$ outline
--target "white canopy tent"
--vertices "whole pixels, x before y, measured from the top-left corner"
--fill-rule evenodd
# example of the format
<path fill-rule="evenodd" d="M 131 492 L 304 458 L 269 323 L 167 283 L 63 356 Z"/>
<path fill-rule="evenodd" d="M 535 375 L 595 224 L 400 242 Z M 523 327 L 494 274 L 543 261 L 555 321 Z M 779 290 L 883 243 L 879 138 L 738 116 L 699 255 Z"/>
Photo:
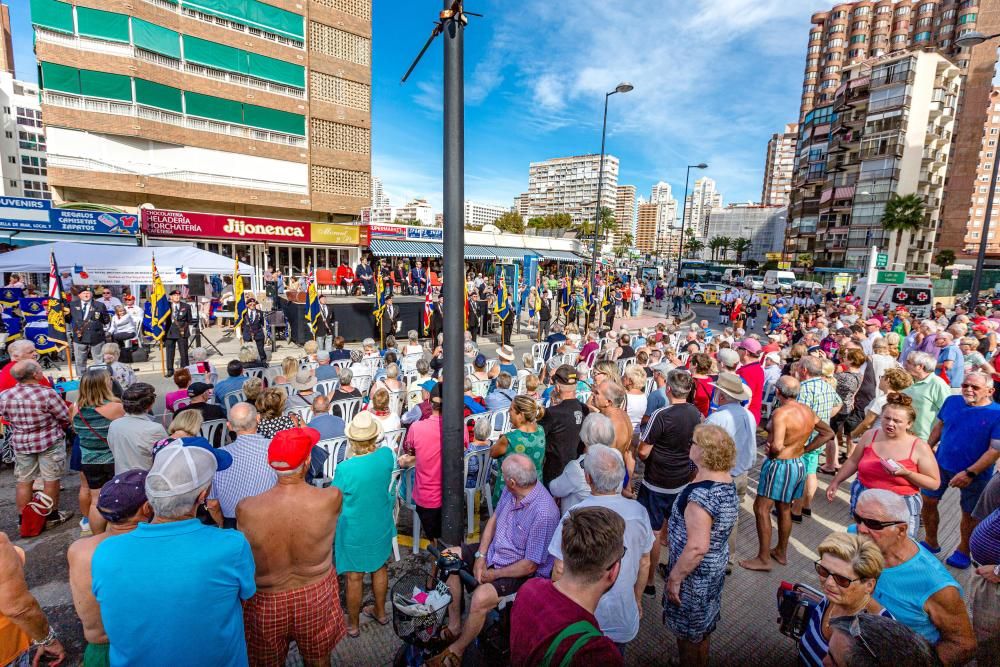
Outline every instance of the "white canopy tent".
<path fill-rule="evenodd" d="M 0 254 L 0 272 L 35 273 L 48 274 L 50 266 L 50 253 L 54 252 L 60 271 L 72 270 L 74 266 L 87 266 L 151 274 L 151 266 L 154 255 L 158 267 L 184 267 L 188 273 L 211 275 L 232 275 L 235 265 L 233 259 L 191 246 L 143 247 L 64 242 L 57 242 L 32 246 Z M 253 266 L 240 262 L 240 274 L 253 276 L 254 272 Z"/>

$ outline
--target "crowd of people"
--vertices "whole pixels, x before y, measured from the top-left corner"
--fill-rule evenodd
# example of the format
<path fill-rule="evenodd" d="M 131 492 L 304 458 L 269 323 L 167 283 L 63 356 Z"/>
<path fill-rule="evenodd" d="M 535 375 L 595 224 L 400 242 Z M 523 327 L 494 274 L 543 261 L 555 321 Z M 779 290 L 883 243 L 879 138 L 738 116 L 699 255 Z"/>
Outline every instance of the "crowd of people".
<path fill-rule="evenodd" d="M 152 416 L 161 397 L 102 346 L 102 362 L 86 368 L 75 396 L 65 396 L 49 385 L 30 340 L 9 345 L 10 362 L 0 373 L 0 414 L 8 424 L 15 456 L 16 504 L 22 519 L 37 511 L 39 495 L 53 499 L 49 528 L 72 518 L 59 508 L 60 482 L 68 469 L 80 472 L 81 537 L 69 548 L 70 584 L 87 643 L 83 664 L 283 664 L 293 640 L 306 664 L 326 664 L 338 642 L 359 636 L 362 617 L 389 624 L 387 563 L 393 554 L 398 500 L 407 488 L 419 532 L 434 544 L 442 539 L 442 399 L 446 385 L 463 386 L 467 488 L 480 490 L 488 507 L 478 543 L 451 548 L 479 582 L 466 603 L 458 575 L 448 581 L 452 596 L 434 665 L 459 665 L 499 603 L 510 598 L 510 658 L 512 665 L 623 663 L 642 623 L 662 623 L 676 639 L 681 664 L 707 665 L 727 582 L 788 564 L 795 526 L 827 514 L 832 502 L 848 505 L 853 525 L 805 547 L 819 553 L 812 582 L 823 598 L 809 606 L 798 642 L 799 659 L 807 665 L 954 665 L 991 662 L 1000 644 L 1000 477 L 992 474 L 1000 452 L 1000 406 L 993 397 L 1000 374 L 996 320 L 958 308 L 915 322 L 905 310 L 863 317 L 847 299 L 775 302 L 760 334 L 739 317 L 716 332 L 704 321 L 634 330 L 552 325 L 545 339 L 518 360 L 508 344 L 489 354 L 466 332 L 464 378 L 442 377 L 443 339 L 367 340 L 354 350 L 337 338 L 269 366 L 250 340 L 222 370 L 202 358 L 172 374 L 177 390 L 162 397 L 167 412 Z M 0 615 L 0 664 L 24 664 L 32 650 L 58 658 L 65 650 L 24 583 L 24 556 L 3 536 L 0 547 Z M 757 544 L 739 544 L 736 528 L 746 496 L 751 494 Z M 955 494 L 961 509 L 958 525 L 943 524 L 938 503 Z M 643 600 L 658 593 L 663 615 L 642 616 Z M 971 568 L 964 591 L 952 572 Z"/>

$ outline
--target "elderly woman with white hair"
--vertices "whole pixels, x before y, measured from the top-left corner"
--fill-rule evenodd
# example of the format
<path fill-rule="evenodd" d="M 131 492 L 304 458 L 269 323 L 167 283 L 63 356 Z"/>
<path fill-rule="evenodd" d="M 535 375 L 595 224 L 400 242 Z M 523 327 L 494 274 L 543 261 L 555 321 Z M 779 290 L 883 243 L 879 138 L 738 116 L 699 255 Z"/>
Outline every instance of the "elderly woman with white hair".
<path fill-rule="evenodd" d="M 132 368 L 125 364 L 119 361 L 121 351 L 117 343 L 107 343 L 102 348 L 102 360 L 115 383 L 123 390 L 136 382 L 136 376 Z"/>
<path fill-rule="evenodd" d="M 578 458 L 568 462 L 562 473 L 550 482 L 549 489 L 552 496 L 559 502 L 561 510 L 565 512 L 590 495 L 591 491 L 584 474 L 584 463 L 589 447 L 593 445 L 613 446 L 615 439 L 615 432 L 613 422 L 603 414 L 594 412 L 585 418 L 580 431 L 580 439 L 585 447 L 584 453 Z M 618 493 L 621 493 L 624 476 L 624 472 L 618 487 Z"/>
<path fill-rule="evenodd" d="M 937 558 L 907 535 L 909 510 L 903 498 L 891 491 L 880 489 L 868 489 L 859 495 L 854 514 L 858 533 L 868 536 L 875 541 L 883 555 L 885 565 L 872 596 L 897 619 L 925 638 L 934 648 L 938 658 L 946 665 L 963 665 L 975 656 L 976 642 L 959 584 Z"/>

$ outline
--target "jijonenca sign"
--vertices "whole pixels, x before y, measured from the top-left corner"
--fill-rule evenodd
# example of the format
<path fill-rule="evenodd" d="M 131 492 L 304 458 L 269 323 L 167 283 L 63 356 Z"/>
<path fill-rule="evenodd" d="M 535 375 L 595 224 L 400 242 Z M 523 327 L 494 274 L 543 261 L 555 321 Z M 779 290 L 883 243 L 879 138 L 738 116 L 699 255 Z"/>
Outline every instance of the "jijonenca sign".
<path fill-rule="evenodd" d="M 257 225 L 238 219 L 229 218 L 223 228 L 223 232 L 230 234 L 235 234 L 241 237 L 249 235 L 286 236 L 303 239 L 306 236 L 301 227 L 274 225 Z"/>
<path fill-rule="evenodd" d="M 158 237 L 193 237 L 250 241 L 263 241 L 309 243 L 331 245 L 358 245 L 363 237 L 367 245 L 367 234 L 364 226 L 243 217 L 229 215 L 145 209 L 142 212 L 142 228 L 147 235 Z"/>

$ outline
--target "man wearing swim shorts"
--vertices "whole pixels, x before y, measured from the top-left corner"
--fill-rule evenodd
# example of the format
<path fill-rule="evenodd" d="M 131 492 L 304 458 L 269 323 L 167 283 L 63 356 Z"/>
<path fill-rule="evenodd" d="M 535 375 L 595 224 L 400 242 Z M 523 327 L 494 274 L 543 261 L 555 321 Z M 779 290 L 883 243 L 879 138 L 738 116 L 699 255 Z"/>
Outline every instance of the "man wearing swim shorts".
<path fill-rule="evenodd" d="M 818 419 L 828 424 L 843 407 L 843 402 L 832 385 L 823 376 L 823 364 L 821 359 L 810 355 L 802 358 L 793 368 L 792 372 L 801 384 L 797 400 L 812 410 Z M 820 450 L 809 445 L 803 459 L 806 477 L 804 490 L 801 496 L 792 506 L 792 522 L 801 523 L 803 516 L 811 516 L 811 503 L 818 487 L 817 472 L 819 465 Z"/>
<path fill-rule="evenodd" d="M 757 558 L 739 562 L 740 566 L 748 570 L 768 571 L 772 568 L 771 557 L 783 566 L 787 563 L 787 549 L 792 526 L 791 503 L 802 496 L 806 477 L 804 454 L 819 450 L 835 435 L 828 424 L 818 418 L 813 410 L 797 400 L 800 388 L 800 382 L 791 376 L 781 376 L 776 385 L 776 394 L 779 406 L 772 414 L 768 444 L 767 459 L 762 466 L 754 507 L 759 546 Z M 773 506 L 778 508 L 778 541 L 773 550 L 770 546 L 771 534 L 770 514 Z M 816 435 L 806 448 L 806 443 L 815 430 Z"/>

